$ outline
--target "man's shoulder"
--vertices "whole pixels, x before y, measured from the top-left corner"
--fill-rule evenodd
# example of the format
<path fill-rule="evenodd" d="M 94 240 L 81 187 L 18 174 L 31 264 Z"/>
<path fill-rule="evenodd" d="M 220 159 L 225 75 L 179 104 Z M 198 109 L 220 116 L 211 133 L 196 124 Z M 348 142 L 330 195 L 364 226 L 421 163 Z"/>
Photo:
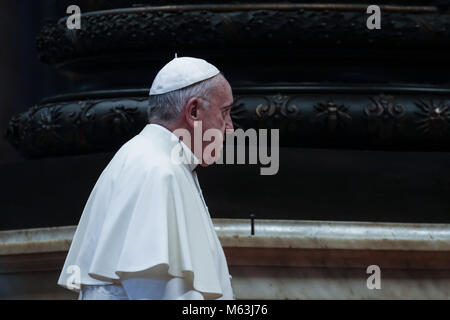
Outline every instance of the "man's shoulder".
<path fill-rule="evenodd" d="M 169 146 L 161 146 L 161 144 L 156 142 L 150 141 L 144 137 L 137 135 L 126 143 L 117 153 L 113 160 L 121 164 L 123 169 L 128 170 L 137 170 L 144 174 L 147 173 L 155 174 L 174 175 L 181 172 L 180 165 L 175 162 L 172 158 Z"/>

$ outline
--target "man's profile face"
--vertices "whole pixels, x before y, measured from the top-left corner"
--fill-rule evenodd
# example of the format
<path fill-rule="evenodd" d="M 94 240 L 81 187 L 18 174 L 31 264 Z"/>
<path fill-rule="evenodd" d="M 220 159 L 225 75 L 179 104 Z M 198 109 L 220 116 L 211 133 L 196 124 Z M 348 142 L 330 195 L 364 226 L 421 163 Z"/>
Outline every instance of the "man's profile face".
<path fill-rule="evenodd" d="M 230 113 L 233 102 L 233 98 L 232 91 L 231 87 L 228 82 L 224 77 L 220 75 L 220 79 L 215 87 L 211 91 L 208 96 L 208 99 L 210 103 L 210 107 L 206 109 L 204 114 L 203 121 L 203 130 L 205 131 L 212 128 L 220 130 L 224 135 L 226 129 L 233 129 L 233 125 Z"/>
<path fill-rule="evenodd" d="M 223 76 L 219 75 L 220 79 L 214 88 L 211 90 L 206 98 L 209 102 L 210 106 L 204 110 L 202 121 L 202 128 L 203 134 L 210 129 L 216 129 L 222 134 L 222 141 L 214 141 L 222 148 L 223 144 L 223 140 L 227 132 L 234 129 L 230 113 L 233 102 L 233 96 L 231 87 L 228 82 Z M 202 150 L 205 150 L 205 147 L 212 142 L 210 141 L 204 141 Z M 217 156 L 214 153 L 213 156 Z"/>

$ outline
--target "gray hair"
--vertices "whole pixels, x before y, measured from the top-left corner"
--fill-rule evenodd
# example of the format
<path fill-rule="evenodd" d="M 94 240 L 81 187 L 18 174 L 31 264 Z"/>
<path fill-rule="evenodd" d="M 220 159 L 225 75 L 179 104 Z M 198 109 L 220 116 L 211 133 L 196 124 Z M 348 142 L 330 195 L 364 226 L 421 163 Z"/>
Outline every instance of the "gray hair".
<path fill-rule="evenodd" d="M 218 75 L 203 81 L 199 82 L 187 87 L 166 93 L 157 95 L 153 95 L 149 97 L 148 118 L 149 122 L 158 120 L 165 122 L 170 122 L 176 120 L 189 100 L 195 97 L 200 98 L 200 99 L 207 96 L 211 90 L 216 84 L 220 78 Z M 205 107 L 209 107 L 209 103 L 203 99 Z"/>

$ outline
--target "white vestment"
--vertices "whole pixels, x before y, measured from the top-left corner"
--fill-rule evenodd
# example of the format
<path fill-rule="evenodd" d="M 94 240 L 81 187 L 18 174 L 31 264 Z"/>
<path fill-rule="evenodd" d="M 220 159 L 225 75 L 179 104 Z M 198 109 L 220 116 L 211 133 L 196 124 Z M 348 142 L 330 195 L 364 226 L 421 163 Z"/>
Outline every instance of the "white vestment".
<path fill-rule="evenodd" d="M 79 286 L 103 286 L 107 288 L 124 285 L 124 289 L 135 288 L 133 292 L 152 287 L 162 292 L 152 292 L 148 298 L 159 297 L 166 299 L 234 299 L 226 258 L 216 233 L 199 185 L 194 164 L 175 162 L 173 156 L 174 150 L 179 150 L 186 159 L 196 158 L 190 149 L 171 132 L 162 126 L 149 124 L 139 134 L 122 146 L 102 173 L 94 187 L 84 209 L 59 279 L 57 284 L 79 293 Z M 136 293 L 136 298 L 145 298 L 145 294 Z M 147 278 L 149 284 L 144 284 Z"/>

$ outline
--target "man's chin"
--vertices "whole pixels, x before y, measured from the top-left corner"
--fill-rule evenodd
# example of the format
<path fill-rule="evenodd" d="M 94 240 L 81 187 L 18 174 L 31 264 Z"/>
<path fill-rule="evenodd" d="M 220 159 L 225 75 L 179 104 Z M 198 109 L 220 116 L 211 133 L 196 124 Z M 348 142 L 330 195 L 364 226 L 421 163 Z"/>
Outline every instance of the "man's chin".
<path fill-rule="evenodd" d="M 219 158 L 211 158 L 207 159 L 203 159 L 203 163 L 202 163 L 199 165 L 203 167 L 207 167 L 213 165 L 214 165 Z"/>
<path fill-rule="evenodd" d="M 207 167 L 209 166 L 214 165 L 217 160 L 216 158 L 210 158 L 208 159 L 203 159 L 203 163 L 202 163 L 199 165 L 203 167 Z"/>

